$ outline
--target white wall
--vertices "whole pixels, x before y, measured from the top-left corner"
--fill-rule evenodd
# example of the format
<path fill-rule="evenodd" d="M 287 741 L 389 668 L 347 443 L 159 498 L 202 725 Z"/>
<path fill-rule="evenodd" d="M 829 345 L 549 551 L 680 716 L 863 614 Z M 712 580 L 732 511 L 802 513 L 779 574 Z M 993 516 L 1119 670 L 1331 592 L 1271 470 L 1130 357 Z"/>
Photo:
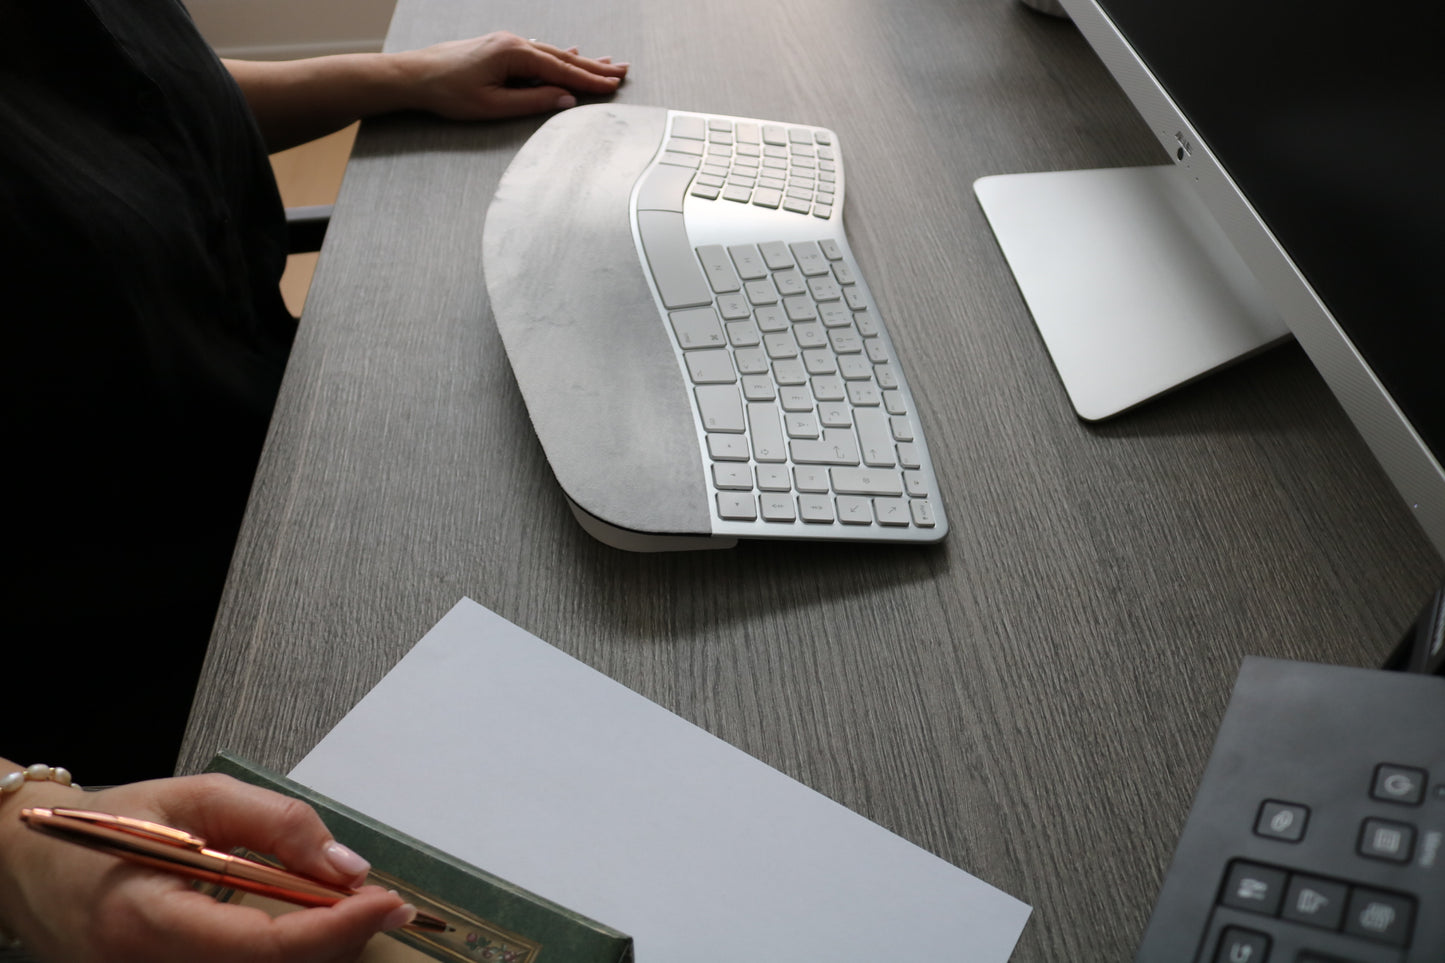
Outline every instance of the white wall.
<path fill-rule="evenodd" d="M 183 0 L 204 36 L 221 55 L 245 59 L 287 59 L 324 54 L 380 50 L 396 0 Z"/>

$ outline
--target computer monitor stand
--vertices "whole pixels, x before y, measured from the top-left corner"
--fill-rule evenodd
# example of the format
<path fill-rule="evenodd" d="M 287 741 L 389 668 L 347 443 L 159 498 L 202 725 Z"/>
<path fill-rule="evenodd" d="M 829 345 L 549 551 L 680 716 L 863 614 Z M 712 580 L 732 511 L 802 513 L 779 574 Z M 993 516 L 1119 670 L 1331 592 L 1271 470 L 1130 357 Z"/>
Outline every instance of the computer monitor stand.
<path fill-rule="evenodd" d="M 1186 183 L 1187 171 L 1172 166 L 995 175 L 977 180 L 975 190 L 1078 416 L 1091 421 L 1110 417 L 1290 336 L 1288 330 L 1216 223 Z"/>

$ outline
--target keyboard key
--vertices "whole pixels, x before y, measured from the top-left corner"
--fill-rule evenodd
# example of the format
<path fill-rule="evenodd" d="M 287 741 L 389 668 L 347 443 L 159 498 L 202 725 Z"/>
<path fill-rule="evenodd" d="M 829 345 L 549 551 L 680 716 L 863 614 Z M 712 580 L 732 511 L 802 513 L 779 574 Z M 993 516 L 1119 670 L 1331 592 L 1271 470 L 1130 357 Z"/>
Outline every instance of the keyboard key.
<path fill-rule="evenodd" d="M 857 409 L 853 414 L 864 464 L 873 467 L 894 467 L 896 460 L 891 429 L 885 413 L 876 409 Z"/>
<path fill-rule="evenodd" d="M 829 470 L 833 491 L 842 494 L 900 495 L 903 491 L 901 475 L 895 471 L 877 470 L 865 468 L 849 468 L 837 467 Z"/>
<path fill-rule="evenodd" d="M 773 271 L 783 270 L 794 266 L 791 254 L 786 244 L 776 241 L 760 243 L 759 249 L 768 268 Z"/>
<path fill-rule="evenodd" d="M 764 351 L 759 347 L 744 347 L 737 350 L 734 354 L 734 358 L 739 374 L 756 376 L 765 375 L 770 371 L 771 364 Z M 772 379 L 768 377 L 768 383 L 772 385 Z"/>
<path fill-rule="evenodd" d="M 1361 856 L 1398 863 L 1408 863 L 1412 857 L 1415 839 L 1415 828 L 1409 824 L 1368 817 L 1362 824 L 1357 850 Z"/>
<path fill-rule="evenodd" d="M 917 445 L 909 443 L 901 443 L 896 446 L 900 465 L 906 469 L 917 469 L 921 467 L 921 460 Z"/>
<path fill-rule="evenodd" d="M 724 199 L 740 203 L 747 203 L 752 196 L 752 192 L 749 188 L 730 183 L 724 190 L 722 195 Z"/>
<path fill-rule="evenodd" d="M 829 340 L 833 351 L 839 354 L 856 354 L 862 352 L 862 340 L 852 328 L 836 328 L 829 332 Z"/>
<path fill-rule="evenodd" d="M 830 269 L 824 256 L 817 242 L 810 241 L 794 243 L 790 246 L 797 264 L 802 273 L 807 276 L 816 276 L 828 274 Z"/>
<path fill-rule="evenodd" d="M 759 306 L 754 313 L 755 320 L 762 331 L 771 333 L 789 330 L 790 324 L 781 306 Z"/>
<path fill-rule="evenodd" d="M 772 366 L 775 381 L 781 386 L 805 385 L 808 381 L 806 370 L 799 360 L 794 358 L 775 361 Z"/>
<path fill-rule="evenodd" d="M 835 501 L 839 521 L 846 525 L 871 525 L 873 521 L 873 513 L 871 500 L 867 498 L 858 496 L 838 496 Z"/>
<path fill-rule="evenodd" d="M 705 274 L 714 292 L 719 294 L 740 291 L 741 285 L 738 276 L 734 268 L 730 257 L 722 246 L 714 244 L 697 248 L 697 253 Z"/>
<path fill-rule="evenodd" d="M 681 212 L 688 187 L 694 176 L 693 170 L 689 167 L 662 164 L 649 171 L 639 189 L 637 202 L 639 210 L 652 210 Z"/>
<path fill-rule="evenodd" d="M 846 394 L 843 381 L 838 377 L 828 376 L 814 378 L 812 382 L 812 391 L 815 398 L 820 402 L 845 400 Z"/>
<path fill-rule="evenodd" d="M 869 381 L 854 380 L 847 384 L 847 390 L 850 402 L 856 407 L 872 407 L 879 406 L 881 402 L 881 396 L 876 386 Z M 846 358 L 842 361 L 852 360 Z"/>
<path fill-rule="evenodd" d="M 695 116 L 678 115 L 673 117 L 671 127 L 672 136 L 700 140 L 706 139 L 706 125 L 703 118 Z"/>
<path fill-rule="evenodd" d="M 874 498 L 874 505 L 875 518 L 880 525 L 892 527 L 907 527 L 911 520 L 911 513 L 906 499 L 900 498 Z"/>
<path fill-rule="evenodd" d="M 803 411 L 811 411 L 813 407 L 813 400 L 812 393 L 805 385 L 789 385 L 779 389 L 779 396 L 783 410 L 792 412 Z"/>
<path fill-rule="evenodd" d="M 837 428 L 851 428 L 853 422 L 852 418 L 853 412 L 849 405 L 830 402 L 821 402 L 818 407 L 818 412 L 821 423 L 826 427 Z"/>
<path fill-rule="evenodd" d="M 786 492 L 791 491 L 791 484 L 789 471 L 785 466 L 773 465 L 758 465 L 756 469 L 757 489 L 765 491 L 777 491 Z"/>
<path fill-rule="evenodd" d="M 705 145 L 700 141 L 674 138 L 669 140 L 664 149 L 665 151 L 691 154 L 701 156 L 705 150 Z"/>
<path fill-rule="evenodd" d="M 745 282 L 744 288 L 750 302 L 756 306 L 777 304 L 779 300 L 779 295 L 770 279 L 764 278 Z"/>
<path fill-rule="evenodd" d="M 763 374 L 747 374 L 741 379 L 744 398 L 749 401 L 773 401 L 776 397 L 776 393 L 772 379 Z"/>
<path fill-rule="evenodd" d="M 800 494 L 797 499 L 800 518 L 806 523 L 824 523 L 831 524 L 834 520 L 833 501 L 827 494 Z"/>
<path fill-rule="evenodd" d="M 831 489 L 828 469 L 819 467 L 800 466 L 793 468 L 794 486 L 797 491 L 807 493 L 829 493 Z"/>
<path fill-rule="evenodd" d="M 796 358 L 798 354 L 798 345 L 791 332 L 772 333 L 764 335 L 764 346 L 769 356 L 774 359 L 785 359 Z"/>
<path fill-rule="evenodd" d="M 659 164 L 696 170 L 701 165 L 701 158 L 693 154 L 674 151 L 663 152 L 659 159 Z"/>
<path fill-rule="evenodd" d="M 816 309 L 813 302 L 806 295 L 791 295 L 783 298 L 783 306 L 790 322 L 808 321 L 817 317 Z"/>
<path fill-rule="evenodd" d="M 800 438 L 815 439 L 820 436 L 820 429 L 816 414 L 810 411 L 785 414 L 784 420 L 788 438 Z"/>
<path fill-rule="evenodd" d="M 1297 842 L 1303 839 L 1309 814 L 1308 808 L 1300 804 L 1270 800 L 1266 800 L 1261 806 L 1254 828 L 1254 833 L 1268 838 L 1291 842 Z"/>
<path fill-rule="evenodd" d="M 1348 895 L 1348 887 L 1341 883 L 1301 874 L 1291 876 L 1281 911 L 1282 918 L 1329 930 L 1337 930 L 1345 912 Z"/>
<path fill-rule="evenodd" d="M 1213 963 L 1266 963 L 1271 940 L 1265 934 L 1239 927 L 1230 926 L 1225 928 L 1221 935 L 1216 951 L 1211 959 Z"/>
<path fill-rule="evenodd" d="M 1376 767 L 1371 795 L 1374 799 L 1408 805 L 1418 805 L 1423 801 L 1425 788 L 1429 774 L 1424 770 L 1413 767 L 1389 764 L 1382 764 Z"/>
<path fill-rule="evenodd" d="M 693 254 L 681 213 L 657 211 L 637 211 L 637 223 L 647 261 L 664 306 L 671 309 L 712 305 L 712 293 Z"/>
<path fill-rule="evenodd" d="M 763 403 L 752 403 L 747 406 L 748 410 L 748 424 L 752 440 L 753 454 L 756 461 L 764 463 L 780 463 L 786 461 L 786 452 L 777 409 L 774 405 Z"/>
<path fill-rule="evenodd" d="M 757 519 L 757 504 L 756 497 L 750 493 L 719 492 L 716 496 L 719 516 L 729 520 L 752 521 Z"/>
<path fill-rule="evenodd" d="M 794 325 L 792 333 L 799 346 L 804 349 L 817 348 L 824 348 L 828 343 L 826 329 L 820 324 L 815 321 L 806 321 Z"/>
<path fill-rule="evenodd" d="M 752 317 L 752 307 L 746 296 L 740 293 L 728 293 L 719 295 L 716 302 L 719 315 L 726 320 L 737 320 Z"/>
<path fill-rule="evenodd" d="M 744 430 L 741 395 L 736 385 L 704 385 L 694 389 L 702 424 L 706 432 L 719 432 L 740 433 Z"/>
<path fill-rule="evenodd" d="M 729 490 L 752 491 L 752 473 L 748 466 L 742 463 L 720 463 L 713 466 L 713 476 L 715 486 L 720 489 Z"/>
<path fill-rule="evenodd" d="M 1235 861 L 1230 867 L 1219 901 L 1227 906 L 1272 916 L 1277 915 L 1283 899 L 1287 875 L 1284 871 L 1243 861 Z"/>
<path fill-rule="evenodd" d="M 830 238 L 819 242 L 819 246 L 825 257 L 831 261 L 840 261 L 843 257 L 843 253 L 841 247 L 836 240 Z"/>
<path fill-rule="evenodd" d="M 685 351 L 698 348 L 719 348 L 725 343 L 722 328 L 715 310 L 710 307 L 669 312 L 669 317 L 678 343 Z"/>
<path fill-rule="evenodd" d="M 768 522 L 792 522 L 797 518 L 792 495 L 784 493 L 767 493 L 760 497 L 762 517 Z"/>
<path fill-rule="evenodd" d="M 683 356 L 694 384 L 710 384 L 731 383 L 737 381 L 731 354 L 725 348 L 689 351 Z"/>
<path fill-rule="evenodd" d="M 707 435 L 707 443 L 710 457 L 716 461 L 748 461 L 750 456 L 746 439 L 742 435 L 713 433 Z"/>
<path fill-rule="evenodd" d="M 786 297 L 806 294 L 807 289 L 802 277 L 796 270 L 783 270 L 774 274 L 773 279 L 779 293 Z"/>
<path fill-rule="evenodd" d="M 831 375 L 837 371 L 835 356 L 832 352 L 824 348 L 812 348 L 803 351 L 803 358 L 805 366 L 811 375 Z"/>
<path fill-rule="evenodd" d="M 908 495 L 912 497 L 925 497 L 930 494 L 926 476 L 921 471 L 913 470 L 905 470 L 903 474 L 904 484 Z"/>
<path fill-rule="evenodd" d="M 758 144 L 760 141 L 760 136 L 759 125 L 752 123 L 740 123 L 736 125 L 735 134 L 737 141 L 743 143 Z"/>
<path fill-rule="evenodd" d="M 1346 933 L 1397 946 L 1409 945 L 1416 904 L 1410 897 L 1356 886 L 1351 893 L 1344 926 Z"/>
<path fill-rule="evenodd" d="M 729 343 L 736 347 L 746 347 L 755 346 L 761 343 L 761 334 L 756 324 L 752 320 L 740 321 L 729 321 L 726 326 Z"/>
<path fill-rule="evenodd" d="M 937 524 L 931 503 L 925 500 L 914 499 L 909 504 L 914 524 L 919 527 L 926 528 L 933 528 Z"/>
<path fill-rule="evenodd" d="M 767 277 L 767 271 L 756 245 L 748 244 L 730 246 L 728 250 L 739 276 L 746 280 L 757 280 Z"/>
<path fill-rule="evenodd" d="M 800 464 L 849 465 L 859 465 L 859 460 L 856 440 L 851 430 L 841 429 L 825 429 L 821 440 L 796 440 L 789 442 L 793 462 Z"/>
<path fill-rule="evenodd" d="M 782 195 L 780 190 L 768 187 L 759 187 L 754 191 L 752 203 L 757 206 L 774 209 L 780 206 Z"/>
<path fill-rule="evenodd" d="M 831 277 L 821 276 L 809 278 L 807 282 L 810 294 L 816 301 L 823 302 L 838 300 L 841 296 L 840 288 Z"/>

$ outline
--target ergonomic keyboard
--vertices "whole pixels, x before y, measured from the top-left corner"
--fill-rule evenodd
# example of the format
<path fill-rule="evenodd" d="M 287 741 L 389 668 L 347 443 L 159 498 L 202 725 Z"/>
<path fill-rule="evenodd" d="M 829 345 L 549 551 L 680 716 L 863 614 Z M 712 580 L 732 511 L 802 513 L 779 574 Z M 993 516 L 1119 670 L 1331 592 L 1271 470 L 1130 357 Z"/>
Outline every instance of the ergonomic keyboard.
<path fill-rule="evenodd" d="M 846 179 L 838 137 L 827 128 L 679 111 L 605 105 L 563 112 L 537 132 L 510 166 L 489 212 L 484 254 L 494 313 L 538 434 L 578 518 L 592 534 L 621 547 L 647 549 L 733 544 L 738 538 L 937 542 L 948 529 L 916 404 L 882 316 L 847 242 L 842 215 Z M 631 270 L 645 286 L 609 303 L 591 292 L 572 298 L 515 281 L 528 259 L 513 249 L 526 227 L 546 231 L 545 247 L 576 246 L 579 217 L 595 235 L 580 268 L 615 285 L 628 268 L 615 247 L 622 213 L 633 248 Z M 624 478 L 616 465 L 630 460 L 552 418 L 558 389 L 604 434 L 616 434 L 612 416 L 632 423 L 623 443 L 647 454 L 661 432 L 668 450 L 664 484 L 632 465 Z M 586 335 L 616 366 L 587 355 L 571 343 L 534 391 L 539 336 L 559 347 L 577 334 L 557 335 L 558 312 L 580 311 L 627 343 L 627 350 L 602 345 L 595 330 Z M 589 444 L 593 465 L 633 493 L 610 501 L 569 467 L 576 444 Z M 513 203 L 526 197 L 547 207 L 560 193 L 568 205 L 561 228 Z M 645 509 L 679 499 L 687 501 L 686 522 L 660 522 Z M 585 170 L 577 167 L 578 139 L 594 145 Z M 684 412 L 660 428 L 651 421 L 663 407 Z M 657 370 L 663 356 L 672 359 L 673 376 Z M 523 298 L 549 300 L 551 307 L 520 304 Z M 649 321 L 637 316 L 641 300 L 650 304 Z M 644 511 L 625 511 L 617 502 L 629 499 Z M 648 372 L 648 386 L 633 383 L 640 370 Z"/>

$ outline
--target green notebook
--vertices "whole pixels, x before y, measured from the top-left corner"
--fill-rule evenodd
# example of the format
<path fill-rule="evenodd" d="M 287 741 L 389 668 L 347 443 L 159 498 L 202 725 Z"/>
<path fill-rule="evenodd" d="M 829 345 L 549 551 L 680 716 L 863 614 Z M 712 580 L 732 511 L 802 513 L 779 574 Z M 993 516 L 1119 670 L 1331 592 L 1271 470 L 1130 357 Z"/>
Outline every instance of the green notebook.
<path fill-rule="evenodd" d="M 364 856 L 373 866 L 368 882 L 395 890 L 420 910 L 445 919 L 454 929 L 445 934 L 406 930 L 383 934 L 372 941 L 363 957 L 364 963 L 429 959 L 499 963 L 626 963 L 634 958 L 631 938 L 453 857 L 290 780 L 224 752 L 214 758 L 208 769 L 306 801 L 315 808 L 337 840 Z M 229 890 L 211 890 L 217 898 L 260 905 L 263 899 Z"/>

